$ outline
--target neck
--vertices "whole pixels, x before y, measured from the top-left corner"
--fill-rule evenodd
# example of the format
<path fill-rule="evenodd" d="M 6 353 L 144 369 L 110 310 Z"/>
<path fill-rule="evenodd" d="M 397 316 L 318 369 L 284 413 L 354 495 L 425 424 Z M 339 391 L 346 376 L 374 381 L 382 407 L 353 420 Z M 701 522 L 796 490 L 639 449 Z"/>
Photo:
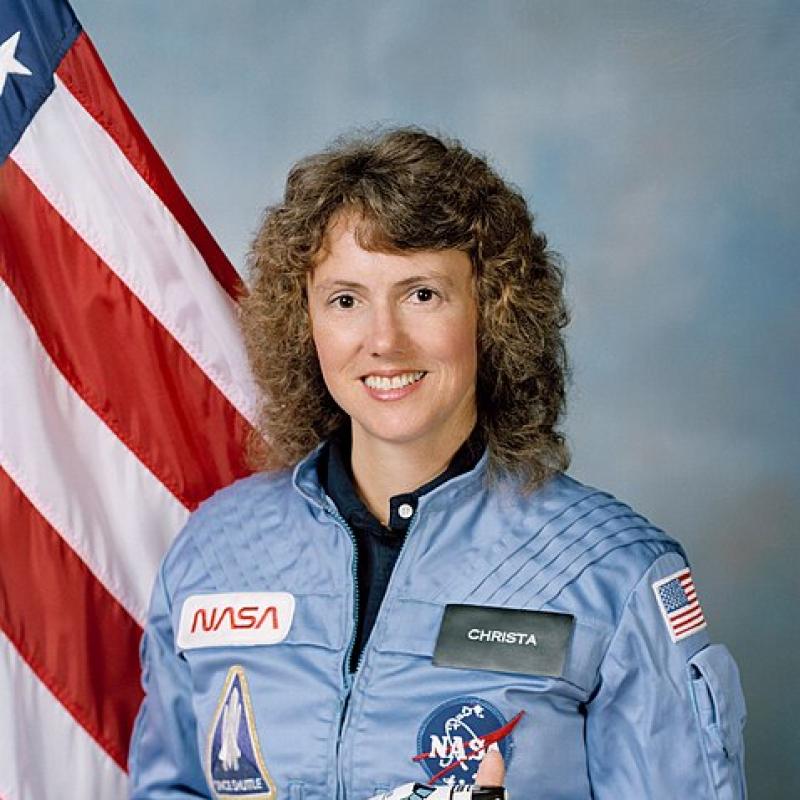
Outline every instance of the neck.
<path fill-rule="evenodd" d="M 453 456 L 468 436 L 474 423 L 473 419 L 468 426 L 453 431 L 439 442 L 433 443 L 429 441 L 400 443 L 377 440 L 365 434 L 358 426 L 353 425 L 351 461 L 354 479 L 358 493 L 369 510 L 382 524 L 387 525 L 389 520 L 389 500 L 395 495 L 414 491 L 440 474 L 447 468 Z"/>

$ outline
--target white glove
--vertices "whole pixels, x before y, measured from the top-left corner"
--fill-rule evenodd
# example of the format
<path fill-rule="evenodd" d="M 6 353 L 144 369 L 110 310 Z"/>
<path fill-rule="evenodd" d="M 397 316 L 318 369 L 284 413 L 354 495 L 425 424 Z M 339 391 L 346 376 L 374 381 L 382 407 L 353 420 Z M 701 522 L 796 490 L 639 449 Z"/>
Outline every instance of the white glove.
<path fill-rule="evenodd" d="M 422 784 L 412 783 L 407 783 L 395 788 L 387 793 L 383 793 L 374 796 L 369 800 L 417 800 L 417 798 L 433 798 L 433 800 L 440 800 L 436 795 L 436 790 Z"/>
<path fill-rule="evenodd" d="M 473 785 L 454 787 L 432 787 L 417 783 L 406 783 L 388 792 L 373 796 L 370 800 L 468 800 L 479 799 L 481 795 L 491 795 L 492 800 L 498 800 L 505 797 L 505 789 L 486 789 Z"/>
<path fill-rule="evenodd" d="M 476 784 L 456 787 L 433 787 L 417 783 L 404 784 L 388 792 L 373 796 L 370 800 L 503 800 L 507 798 L 505 789 L 488 787 L 500 787 L 505 781 L 505 767 L 498 746 L 494 743 L 487 750 L 476 775 Z M 481 788 L 482 783 L 487 788 Z"/>

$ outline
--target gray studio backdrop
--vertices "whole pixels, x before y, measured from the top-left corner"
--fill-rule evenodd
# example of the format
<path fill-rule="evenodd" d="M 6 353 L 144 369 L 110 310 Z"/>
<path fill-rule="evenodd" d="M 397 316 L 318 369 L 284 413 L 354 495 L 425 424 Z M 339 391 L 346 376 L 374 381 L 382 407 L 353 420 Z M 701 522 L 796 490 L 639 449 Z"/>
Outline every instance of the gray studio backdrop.
<path fill-rule="evenodd" d="M 477 2 L 466 0 L 415 0 L 330 2 L 74 0 L 75 9 L 129 103 L 213 233 L 239 268 L 262 207 L 278 198 L 289 164 L 348 128 L 378 122 L 413 122 L 452 134 L 491 157 L 498 169 L 523 189 L 553 245 L 565 256 L 573 318 L 569 336 L 574 369 L 567 429 L 574 453 L 573 475 L 623 497 L 683 542 L 689 552 L 713 638 L 727 642 L 741 666 L 750 712 L 747 735 L 750 794 L 756 798 L 800 798 L 798 715 L 798 495 L 800 428 L 798 418 L 800 123 L 800 5 L 794 2 Z"/>

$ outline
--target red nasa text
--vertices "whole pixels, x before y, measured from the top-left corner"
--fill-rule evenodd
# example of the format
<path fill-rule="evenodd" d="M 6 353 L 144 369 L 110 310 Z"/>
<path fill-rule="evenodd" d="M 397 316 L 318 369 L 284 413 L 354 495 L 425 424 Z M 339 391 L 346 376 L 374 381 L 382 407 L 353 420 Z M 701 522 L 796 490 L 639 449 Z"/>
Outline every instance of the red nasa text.
<path fill-rule="evenodd" d="M 217 631 L 223 628 L 234 630 L 247 629 L 260 630 L 269 618 L 273 630 L 279 630 L 277 606 L 271 605 L 263 607 L 254 605 L 237 607 L 228 605 L 208 608 L 199 608 L 195 611 L 192 622 L 191 633 L 195 633 L 199 629 L 205 632 Z"/>

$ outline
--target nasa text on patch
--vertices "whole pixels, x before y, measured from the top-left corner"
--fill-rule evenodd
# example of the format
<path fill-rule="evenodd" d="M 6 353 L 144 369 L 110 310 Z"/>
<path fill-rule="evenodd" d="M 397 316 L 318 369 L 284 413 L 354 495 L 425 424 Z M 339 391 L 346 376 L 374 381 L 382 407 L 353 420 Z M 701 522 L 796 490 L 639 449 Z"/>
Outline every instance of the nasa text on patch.
<path fill-rule="evenodd" d="M 192 595 L 185 600 L 182 607 L 177 639 L 177 647 L 182 650 L 207 647 L 271 645 L 284 641 L 290 629 L 295 609 L 295 597 L 287 592 L 240 592 L 197 595 Z"/>
<path fill-rule="evenodd" d="M 475 783 L 477 770 L 487 750 L 492 744 L 496 744 L 507 768 L 510 764 L 513 751 L 512 732 L 524 713 L 522 711 L 509 721 L 493 704 L 478 696 L 458 696 L 443 702 L 427 715 L 420 727 L 417 738 L 417 753 L 412 760 L 421 764 L 428 775 L 430 784 L 439 783 L 450 786 L 465 786 Z"/>
<path fill-rule="evenodd" d="M 559 613 L 452 604 L 446 606 L 433 657 L 434 666 L 476 669 L 558 677 L 562 675 L 574 623 L 573 615 Z"/>

